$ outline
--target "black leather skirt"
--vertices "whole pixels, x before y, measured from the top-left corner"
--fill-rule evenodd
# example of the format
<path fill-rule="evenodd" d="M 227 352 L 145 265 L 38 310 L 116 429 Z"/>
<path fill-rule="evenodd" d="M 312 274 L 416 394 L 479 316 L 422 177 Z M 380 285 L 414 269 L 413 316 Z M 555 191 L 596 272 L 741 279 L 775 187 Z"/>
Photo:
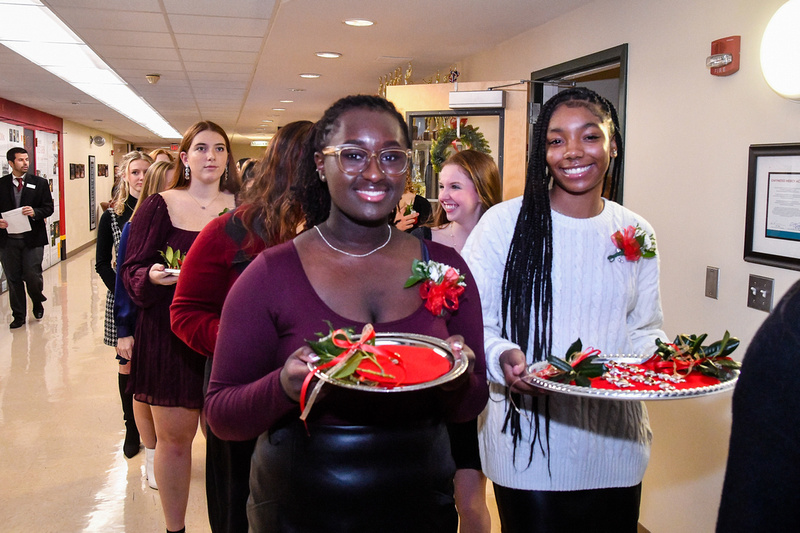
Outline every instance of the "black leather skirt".
<path fill-rule="evenodd" d="M 310 437 L 301 423 L 297 422 L 259 437 L 252 459 L 248 508 L 250 532 L 306 533 L 311 532 L 426 532 L 437 533 L 456 532 L 458 520 L 453 498 L 453 479 L 455 467 L 451 454 L 447 430 L 443 423 L 430 422 L 399 426 L 309 426 Z"/>

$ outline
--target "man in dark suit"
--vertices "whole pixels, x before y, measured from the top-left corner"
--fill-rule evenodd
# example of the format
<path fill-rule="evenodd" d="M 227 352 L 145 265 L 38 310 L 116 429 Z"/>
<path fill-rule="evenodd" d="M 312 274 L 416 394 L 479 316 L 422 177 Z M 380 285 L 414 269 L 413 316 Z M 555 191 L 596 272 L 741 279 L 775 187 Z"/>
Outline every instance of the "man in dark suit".
<path fill-rule="evenodd" d="M 11 168 L 11 173 L 0 178 L 0 216 L 10 211 L 22 207 L 22 215 L 28 217 L 31 229 L 23 233 L 8 234 L 8 222 L 0 218 L 0 260 L 8 282 L 10 305 L 13 316 L 10 328 L 18 328 L 25 324 L 26 316 L 26 305 L 25 288 L 32 301 L 34 318 L 41 319 L 44 313 L 43 302 L 47 300 L 43 294 L 42 265 L 44 246 L 48 241 L 45 219 L 54 213 L 54 205 L 47 180 L 27 173 L 29 165 L 28 151 L 21 148 L 12 148 L 7 153 L 7 159 Z"/>

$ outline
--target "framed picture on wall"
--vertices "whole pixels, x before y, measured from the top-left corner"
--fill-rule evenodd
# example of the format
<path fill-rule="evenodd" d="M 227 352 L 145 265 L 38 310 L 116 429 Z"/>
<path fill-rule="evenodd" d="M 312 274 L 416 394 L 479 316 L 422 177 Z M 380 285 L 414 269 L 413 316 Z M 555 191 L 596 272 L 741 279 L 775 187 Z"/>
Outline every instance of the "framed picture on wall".
<path fill-rule="evenodd" d="M 793 144 L 751 145 L 749 149 L 748 179 L 744 260 L 749 262 L 796 270 L 800 270 L 800 143 Z"/>
<path fill-rule="evenodd" d="M 97 225 L 96 189 L 96 170 L 95 163 L 96 159 L 94 155 L 89 155 L 88 158 L 89 188 L 89 204 L 90 230 L 96 229 Z"/>

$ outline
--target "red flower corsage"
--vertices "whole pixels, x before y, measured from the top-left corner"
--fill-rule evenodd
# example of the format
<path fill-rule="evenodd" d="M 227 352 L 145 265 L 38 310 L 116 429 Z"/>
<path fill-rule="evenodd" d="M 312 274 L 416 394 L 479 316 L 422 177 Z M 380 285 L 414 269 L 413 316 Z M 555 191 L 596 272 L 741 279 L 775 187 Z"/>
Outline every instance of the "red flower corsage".
<path fill-rule="evenodd" d="M 656 242 L 653 234 L 647 234 L 638 224 L 635 226 L 629 226 L 612 234 L 611 239 L 613 243 L 618 249 L 617 253 L 608 256 L 608 260 L 612 262 L 619 257 L 624 257 L 628 261 L 635 262 L 642 258 L 651 258 L 656 256 Z"/>
<path fill-rule="evenodd" d="M 450 266 L 432 261 L 420 261 L 415 259 L 412 265 L 412 274 L 405 283 L 406 288 L 413 286 L 417 283 L 422 282 L 419 290 L 421 299 L 426 300 L 425 307 L 436 317 L 444 316 L 447 310 L 454 311 L 458 309 L 458 298 L 465 290 L 464 276 L 456 269 Z"/>

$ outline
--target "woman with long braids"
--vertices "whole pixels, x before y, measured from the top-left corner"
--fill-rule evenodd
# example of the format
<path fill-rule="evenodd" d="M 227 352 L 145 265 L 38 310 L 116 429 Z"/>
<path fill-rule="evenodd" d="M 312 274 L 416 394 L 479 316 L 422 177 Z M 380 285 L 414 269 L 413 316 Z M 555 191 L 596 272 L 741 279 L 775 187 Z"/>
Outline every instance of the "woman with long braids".
<path fill-rule="evenodd" d="M 655 338 L 663 338 L 659 283 L 659 258 L 612 258 L 618 250 L 610 237 L 616 232 L 636 225 L 655 240 L 652 227 L 640 216 L 601 195 L 605 189 L 615 198 L 624 149 L 617 116 L 612 104 L 589 89 L 577 88 L 558 93 L 543 106 L 534 131 L 534 150 L 528 166 L 524 196 L 495 206 L 481 218 L 462 251 L 477 281 L 482 300 L 485 330 L 485 348 L 491 397 L 479 434 L 483 469 L 494 484 L 503 533 L 573 531 L 577 522 L 594 532 L 636 532 L 642 480 L 649 459 L 651 436 L 647 415 L 642 402 L 605 400 L 558 394 L 543 394 L 522 380 L 531 364 L 552 354 L 563 358 L 575 339 L 604 353 L 653 353 Z"/>

